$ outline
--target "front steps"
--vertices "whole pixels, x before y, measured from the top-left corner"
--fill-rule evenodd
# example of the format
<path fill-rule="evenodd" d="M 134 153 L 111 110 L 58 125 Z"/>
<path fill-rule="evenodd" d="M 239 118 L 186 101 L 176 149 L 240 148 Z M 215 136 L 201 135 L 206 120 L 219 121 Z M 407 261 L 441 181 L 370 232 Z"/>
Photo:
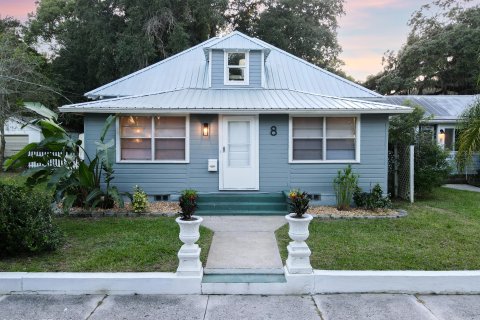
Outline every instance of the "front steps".
<path fill-rule="evenodd" d="M 267 294 L 271 295 L 284 294 L 307 294 L 313 290 L 312 274 L 306 275 L 293 275 L 284 270 L 284 274 L 226 274 L 204 275 L 202 280 L 201 287 L 202 294 L 218 294 L 227 295 L 234 294 L 251 295 Z"/>
<path fill-rule="evenodd" d="M 225 193 L 203 194 L 199 194 L 197 202 L 198 206 L 196 213 L 202 216 L 245 215 L 270 216 L 278 215 L 283 216 L 287 214 L 287 205 L 285 195 L 279 192 L 280 193 Z"/>

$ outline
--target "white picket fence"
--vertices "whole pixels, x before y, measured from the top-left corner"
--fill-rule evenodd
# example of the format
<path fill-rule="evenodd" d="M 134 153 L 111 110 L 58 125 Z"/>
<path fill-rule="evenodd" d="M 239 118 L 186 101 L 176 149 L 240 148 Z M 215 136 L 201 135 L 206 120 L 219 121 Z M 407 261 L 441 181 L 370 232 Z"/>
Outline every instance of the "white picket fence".
<path fill-rule="evenodd" d="M 60 152 L 40 151 L 30 151 L 28 156 L 43 156 L 47 154 L 50 154 L 55 156 L 62 157 L 62 153 Z M 64 165 L 65 161 L 64 159 L 51 159 L 46 165 L 51 166 L 60 167 Z M 35 162 L 31 162 L 28 164 L 28 168 L 34 168 L 44 166 L 44 164 Z"/>

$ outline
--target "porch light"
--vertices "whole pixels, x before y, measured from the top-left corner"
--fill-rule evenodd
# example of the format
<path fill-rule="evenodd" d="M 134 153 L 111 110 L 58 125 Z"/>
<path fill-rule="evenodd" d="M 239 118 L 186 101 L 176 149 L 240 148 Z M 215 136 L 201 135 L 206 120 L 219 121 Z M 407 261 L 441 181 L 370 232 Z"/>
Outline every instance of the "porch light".
<path fill-rule="evenodd" d="M 203 128 L 202 132 L 203 136 L 209 136 L 209 124 L 207 123 L 203 123 Z"/>

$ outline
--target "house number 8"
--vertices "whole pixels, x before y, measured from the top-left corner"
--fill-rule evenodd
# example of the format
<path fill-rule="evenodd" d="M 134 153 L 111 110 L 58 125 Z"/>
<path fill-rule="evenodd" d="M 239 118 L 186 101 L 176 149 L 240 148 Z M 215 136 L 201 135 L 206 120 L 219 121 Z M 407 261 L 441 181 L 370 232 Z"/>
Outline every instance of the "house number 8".
<path fill-rule="evenodd" d="M 271 133 L 270 131 L 271 136 L 276 136 L 277 134 L 277 127 L 275 126 L 271 126 Z"/>

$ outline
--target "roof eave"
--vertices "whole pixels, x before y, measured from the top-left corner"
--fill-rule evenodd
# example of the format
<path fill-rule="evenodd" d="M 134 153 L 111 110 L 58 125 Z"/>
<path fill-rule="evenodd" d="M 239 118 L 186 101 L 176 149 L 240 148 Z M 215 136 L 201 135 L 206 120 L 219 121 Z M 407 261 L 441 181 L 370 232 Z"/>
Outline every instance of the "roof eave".
<path fill-rule="evenodd" d="M 132 114 L 142 114 L 165 113 L 178 113 L 201 114 L 229 114 L 233 113 L 252 114 L 261 114 L 265 113 L 274 114 L 388 114 L 390 115 L 411 113 L 413 109 L 397 109 L 393 110 L 387 109 L 377 109 L 373 110 L 357 109 L 280 109 L 221 109 L 177 108 L 173 109 L 147 108 L 89 108 L 67 107 L 61 107 L 58 111 L 65 113 L 101 113 Z"/>

